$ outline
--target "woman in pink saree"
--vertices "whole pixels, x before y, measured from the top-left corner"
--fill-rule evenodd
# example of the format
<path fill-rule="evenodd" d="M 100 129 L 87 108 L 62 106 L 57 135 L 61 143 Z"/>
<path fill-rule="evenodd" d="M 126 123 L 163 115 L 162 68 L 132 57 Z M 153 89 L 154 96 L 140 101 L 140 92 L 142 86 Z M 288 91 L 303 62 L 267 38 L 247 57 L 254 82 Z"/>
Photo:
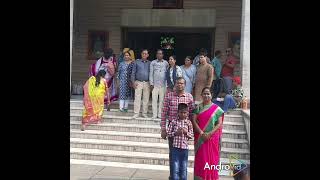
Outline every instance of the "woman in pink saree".
<path fill-rule="evenodd" d="M 202 95 L 203 102 L 197 106 L 194 112 L 193 124 L 195 133 L 194 134 L 194 149 L 195 153 L 194 168 L 194 180 L 219 180 L 218 170 L 213 169 L 205 168 L 207 163 L 211 168 L 211 165 L 218 165 L 220 161 L 220 141 L 222 133 L 222 125 L 224 117 L 224 111 L 217 105 L 211 102 L 212 95 L 211 97 L 210 87 L 205 87 L 202 91 L 201 95 Z"/>
<path fill-rule="evenodd" d="M 109 94 L 106 95 L 104 99 L 104 103 L 107 104 L 108 97 L 107 96 L 107 95 L 110 97 L 110 101 L 116 101 L 118 97 L 117 95 L 116 86 L 115 74 L 116 64 L 116 59 L 113 54 L 113 50 L 111 48 L 107 48 L 104 52 L 104 56 L 97 60 L 97 62 L 91 65 L 90 69 L 89 76 L 95 76 L 98 72 L 99 70 L 103 70 L 107 73 L 106 74 L 104 78 L 107 82 L 109 92 L 108 90 L 108 92 Z"/>
<path fill-rule="evenodd" d="M 108 88 L 107 83 L 104 77 L 106 73 L 104 70 L 100 70 L 96 76 L 92 76 L 88 79 L 83 88 L 84 90 L 84 95 L 83 102 L 84 106 L 81 129 L 83 131 L 84 131 L 86 125 L 94 123 L 95 124 L 101 122 L 102 117 L 104 109 L 104 99 L 106 94 L 108 94 Z M 110 101 L 108 97 L 107 104 L 110 104 Z"/>

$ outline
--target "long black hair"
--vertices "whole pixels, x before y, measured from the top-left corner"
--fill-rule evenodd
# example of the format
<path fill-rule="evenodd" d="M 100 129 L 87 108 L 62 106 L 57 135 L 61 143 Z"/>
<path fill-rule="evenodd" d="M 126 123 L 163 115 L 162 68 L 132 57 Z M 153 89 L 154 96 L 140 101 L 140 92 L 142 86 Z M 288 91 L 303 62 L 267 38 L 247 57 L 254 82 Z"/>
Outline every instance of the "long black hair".
<path fill-rule="evenodd" d="M 211 93 L 212 93 L 210 87 L 204 87 L 201 92 L 202 95 L 203 93 L 207 88 L 210 92 Z"/>
<path fill-rule="evenodd" d="M 106 73 L 106 71 L 104 70 L 100 70 L 95 77 L 96 79 L 95 86 L 98 87 L 99 86 L 101 77 L 104 77 Z"/>
<path fill-rule="evenodd" d="M 112 55 L 113 57 L 113 49 L 112 48 L 108 48 L 104 50 L 104 58 L 107 59 L 109 59 Z"/>
<path fill-rule="evenodd" d="M 176 62 L 176 55 L 172 55 L 169 57 L 172 57 Z"/>
<path fill-rule="evenodd" d="M 193 60 L 191 56 L 186 56 L 185 60 L 186 59 L 188 59 L 186 58 L 190 59 L 192 65 Z"/>
<path fill-rule="evenodd" d="M 169 59 L 171 56 L 176 62 L 176 56 L 175 55 L 171 55 L 170 57 L 169 55 Z M 170 66 L 170 64 L 168 67 L 169 70 Z M 173 66 L 176 67 L 176 64 Z"/>

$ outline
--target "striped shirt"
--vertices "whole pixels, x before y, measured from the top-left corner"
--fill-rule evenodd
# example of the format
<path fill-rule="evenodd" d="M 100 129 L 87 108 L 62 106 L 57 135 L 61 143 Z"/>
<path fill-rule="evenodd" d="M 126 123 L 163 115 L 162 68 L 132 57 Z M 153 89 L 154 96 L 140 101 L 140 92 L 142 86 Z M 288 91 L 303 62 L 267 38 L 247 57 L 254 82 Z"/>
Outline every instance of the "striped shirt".
<path fill-rule="evenodd" d="M 188 149 L 188 143 L 187 141 L 193 137 L 193 126 L 190 120 L 188 118 L 184 120 L 174 119 L 172 121 L 169 125 L 168 129 L 167 130 L 168 137 L 173 137 L 173 147 L 183 149 Z M 182 128 L 187 129 L 187 134 L 177 135 L 175 135 L 175 134 L 179 128 Z"/>

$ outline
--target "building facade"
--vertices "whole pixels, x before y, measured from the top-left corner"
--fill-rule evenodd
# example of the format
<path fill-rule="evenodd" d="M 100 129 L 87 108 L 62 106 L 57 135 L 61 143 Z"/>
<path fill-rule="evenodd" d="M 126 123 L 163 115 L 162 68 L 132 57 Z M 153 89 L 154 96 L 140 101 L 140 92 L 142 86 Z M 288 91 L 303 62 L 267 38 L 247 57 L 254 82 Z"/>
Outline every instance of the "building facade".
<path fill-rule="evenodd" d="M 250 48 L 249 24 L 250 9 L 248 0 L 178 0 L 179 4 L 179 8 L 163 9 L 155 6 L 155 2 L 160 2 L 162 1 L 142 0 L 71 0 L 71 42 L 70 47 L 71 55 L 70 59 L 71 67 L 71 90 L 76 94 L 75 85 L 82 86 L 88 77 L 89 66 L 94 62 L 90 49 L 94 49 L 94 45 L 92 44 L 95 39 L 94 33 L 102 35 L 104 46 L 112 48 L 117 56 L 125 47 L 134 48 L 139 47 L 139 43 L 146 48 L 153 46 L 158 43 L 158 38 L 163 35 L 174 36 L 176 43 L 177 54 L 184 56 L 185 51 L 190 51 L 190 55 L 194 55 L 199 48 L 204 47 L 208 48 L 209 56 L 212 57 L 215 50 L 224 50 L 234 44 L 238 37 L 241 39 L 241 47 Z M 240 48 L 239 59 L 240 59 L 236 74 L 241 75 L 245 69 L 246 78 L 242 77 L 246 86 L 250 86 L 249 80 L 250 62 L 249 50 L 243 51 L 244 48 Z M 152 38 L 154 41 L 147 40 Z M 134 51 L 139 52 L 138 48 Z M 176 57 L 182 59 L 185 57 Z M 136 57 L 140 55 L 136 53 Z"/>

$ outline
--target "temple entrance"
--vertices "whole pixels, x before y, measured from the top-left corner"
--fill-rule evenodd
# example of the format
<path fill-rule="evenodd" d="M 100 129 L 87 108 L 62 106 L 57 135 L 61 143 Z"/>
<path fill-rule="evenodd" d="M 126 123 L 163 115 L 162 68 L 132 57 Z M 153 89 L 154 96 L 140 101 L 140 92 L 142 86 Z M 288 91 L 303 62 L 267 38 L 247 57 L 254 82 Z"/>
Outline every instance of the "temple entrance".
<path fill-rule="evenodd" d="M 141 50 L 145 48 L 149 50 L 149 60 L 153 60 L 157 57 L 155 55 L 157 49 L 163 49 L 164 53 L 164 59 L 168 60 L 169 56 L 174 54 L 177 58 L 176 64 L 180 65 L 184 64 L 184 58 L 189 55 L 193 58 L 198 54 L 200 48 L 206 48 L 208 51 L 208 55 L 211 59 L 214 51 L 214 29 L 202 28 L 198 29 L 190 28 L 122 28 L 122 49 L 125 47 L 129 47 L 135 51 L 136 58 L 141 58 Z"/>

